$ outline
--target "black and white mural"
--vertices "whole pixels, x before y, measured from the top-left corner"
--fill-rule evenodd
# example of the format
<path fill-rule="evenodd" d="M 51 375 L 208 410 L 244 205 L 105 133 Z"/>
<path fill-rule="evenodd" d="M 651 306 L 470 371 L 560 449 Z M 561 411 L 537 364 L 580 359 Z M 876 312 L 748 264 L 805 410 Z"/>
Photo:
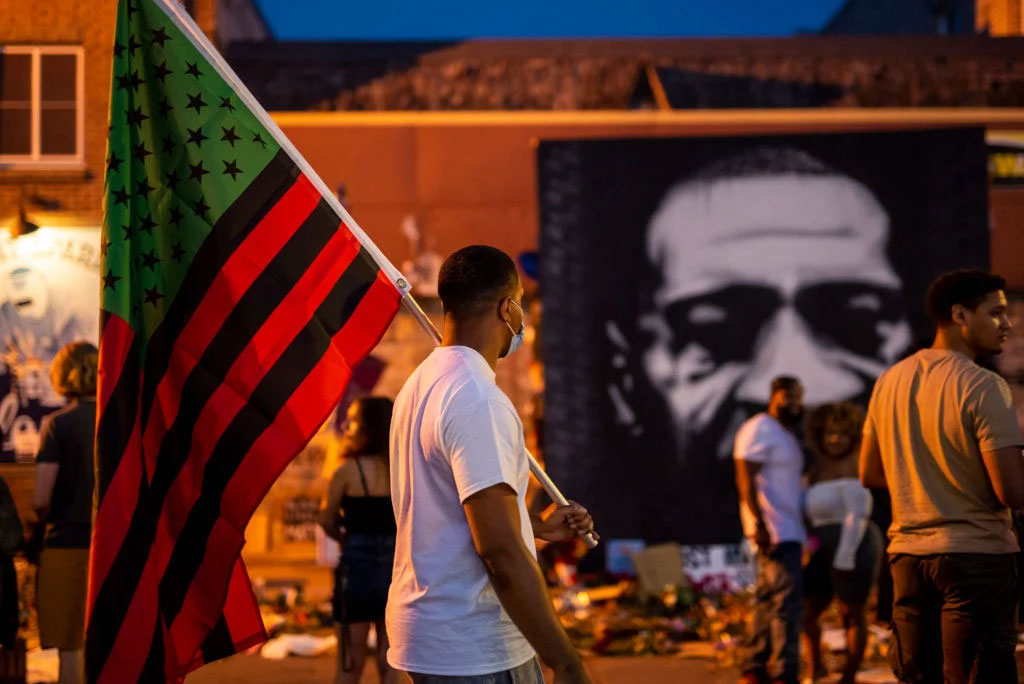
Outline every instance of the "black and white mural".
<path fill-rule="evenodd" d="M 931 278 L 954 267 L 986 267 L 988 260 L 986 153 L 982 129 L 777 136 L 542 142 L 538 152 L 541 223 L 540 256 L 546 398 L 544 454 L 551 472 L 571 495 L 588 504 L 605 536 L 681 541 L 686 544 L 730 543 L 740 538 L 731 454 L 733 437 L 741 422 L 765 406 L 772 377 L 792 373 L 804 382 L 807 404 L 844 400 L 866 403 L 876 375 L 932 334 L 921 300 Z"/>

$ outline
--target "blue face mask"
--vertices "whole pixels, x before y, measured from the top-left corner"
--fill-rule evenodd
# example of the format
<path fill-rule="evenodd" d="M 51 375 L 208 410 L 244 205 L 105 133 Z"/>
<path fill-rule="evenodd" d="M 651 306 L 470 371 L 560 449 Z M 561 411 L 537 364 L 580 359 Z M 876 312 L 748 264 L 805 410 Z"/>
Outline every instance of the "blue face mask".
<path fill-rule="evenodd" d="M 517 332 L 512 328 L 510 322 L 506 320 L 506 324 L 513 335 L 507 350 L 502 356 L 502 358 L 511 354 L 518 350 L 521 347 L 523 340 L 525 328 L 525 316 L 520 305 L 514 301 L 511 302 L 518 307 L 521 313 L 521 325 L 519 331 Z"/>

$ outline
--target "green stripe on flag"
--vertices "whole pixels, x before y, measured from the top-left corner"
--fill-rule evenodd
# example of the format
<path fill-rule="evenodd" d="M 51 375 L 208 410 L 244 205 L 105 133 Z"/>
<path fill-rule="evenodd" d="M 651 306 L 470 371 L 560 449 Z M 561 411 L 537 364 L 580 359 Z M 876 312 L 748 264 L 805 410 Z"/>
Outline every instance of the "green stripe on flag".
<path fill-rule="evenodd" d="M 131 0 L 119 3 L 113 65 L 103 233 L 102 309 L 128 320 L 143 344 L 160 322 L 179 289 L 194 255 L 211 234 L 212 226 L 280 149 L 276 141 L 156 1 Z"/>

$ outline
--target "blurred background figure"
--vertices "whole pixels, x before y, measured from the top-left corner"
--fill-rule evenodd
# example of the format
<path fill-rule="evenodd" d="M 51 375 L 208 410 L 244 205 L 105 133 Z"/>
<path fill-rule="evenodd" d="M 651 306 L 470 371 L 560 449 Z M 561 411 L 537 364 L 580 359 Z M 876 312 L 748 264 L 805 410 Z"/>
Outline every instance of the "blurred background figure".
<path fill-rule="evenodd" d="M 339 684 L 359 683 L 368 651 L 368 637 L 371 624 L 375 627 L 377 643 L 377 664 L 382 684 L 397 682 L 397 672 L 388 665 L 386 655 L 389 643 L 384 623 L 384 616 L 394 559 L 395 523 L 390 495 L 389 442 L 392 401 L 383 397 L 366 397 L 355 400 L 349 407 L 342 435 L 342 461 L 331 478 L 326 502 L 320 516 L 320 524 L 326 534 L 341 544 L 341 558 L 336 570 L 333 614 L 338 626 L 338 661 L 335 682 Z"/>
<path fill-rule="evenodd" d="M 840 682 L 852 684 L 863 659 L 868 635 L 866 604 L 878 574 L 883 546 L 881 532 L 870 519 L 872 504 L 871 494 L 858 480 L 858 449 L 864 417 L 864 410 L 853 404 L 844 402 L 821 405 L 809 414 L 806 428 L 807 440 L 816 459 L 809 473 L 810 484 L 805 499 L 806 512 L 811 524 L 809 536 L 818 543 L 804 572 L 805 611 L 804 627 L 814 681 L 827 674 L 822 658 L 820 617 L 833 599 L 837 599 L 847 636 L 847 657 Z"/>
<path fill-rule="evenodd" d="M 93 344 L 78 341 L 68 344 L 59 351 L 51 364 L 50 377 L 54 390 L 68 400 L 68 405 L 44 418 L 37 462 L 33 506 L 44 537 L 39 563 L 37 590 L 40 640 L 42 648 L 57 648 L 60 652 L 60 684 L 83 682 L 83 655 L 88 566 L 94 483 L 93 455 L 95 435 L 98 350 Z"/>

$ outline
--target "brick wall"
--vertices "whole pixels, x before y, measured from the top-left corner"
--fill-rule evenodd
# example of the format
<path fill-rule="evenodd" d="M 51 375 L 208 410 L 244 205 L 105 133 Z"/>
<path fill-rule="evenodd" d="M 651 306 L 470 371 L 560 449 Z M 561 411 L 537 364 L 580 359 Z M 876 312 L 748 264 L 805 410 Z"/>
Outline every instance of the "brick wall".
<path fill-rule="evenodd" d="M 21 193 L 59 202 L 61 214 L 72 215 L 77 221 L 98 224 L 101 220 L 101 200 L 107 131 L 108 101 L 116 0 L 49 0 L 45 2 L 25 2 L 18 0 L 0 0 L 0 44 L 54 44 L 82 46 L 84 50 L 85 105 L 85 169 L 72 171 L 23 170 L 0 168 L 0 224 L 6 223 L 16 212 Z M 29 219 L 40 224 L 39 210 L 29 204 L 26 208 Z"/>

